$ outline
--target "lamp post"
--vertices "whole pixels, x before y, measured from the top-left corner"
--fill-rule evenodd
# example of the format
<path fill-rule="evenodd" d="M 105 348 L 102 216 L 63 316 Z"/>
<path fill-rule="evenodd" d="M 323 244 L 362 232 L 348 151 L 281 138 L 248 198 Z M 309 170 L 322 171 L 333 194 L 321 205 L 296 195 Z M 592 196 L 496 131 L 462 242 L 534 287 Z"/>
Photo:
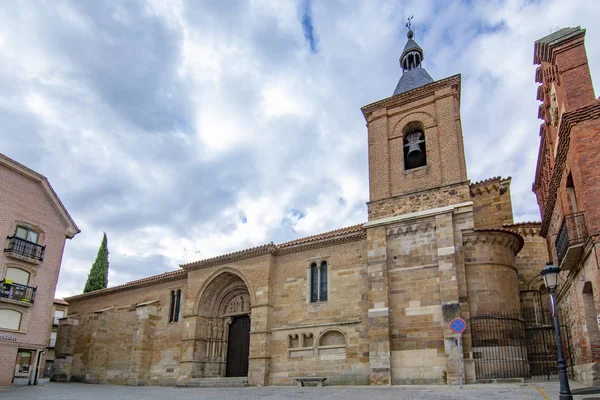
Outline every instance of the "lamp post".
<path fill-rule="evenodd" d="M 566 363 L 563 354 L 562 347 L 562 343 L 558 313 L 556 302 L 555 291 L 558 285 L 558 279 L 560 268 L 555 266 L 550 262 L 548 262 L 545 268 L 541 272 L 541 274 L 544 279 L 546 287 L 549 289 L 553 315 L 553 319 L 556 336 L 557 347 L 558 367 L 560 383 L 560 400 L 573 400 L 573 397 L 571 393 L 566 370 Z"/>

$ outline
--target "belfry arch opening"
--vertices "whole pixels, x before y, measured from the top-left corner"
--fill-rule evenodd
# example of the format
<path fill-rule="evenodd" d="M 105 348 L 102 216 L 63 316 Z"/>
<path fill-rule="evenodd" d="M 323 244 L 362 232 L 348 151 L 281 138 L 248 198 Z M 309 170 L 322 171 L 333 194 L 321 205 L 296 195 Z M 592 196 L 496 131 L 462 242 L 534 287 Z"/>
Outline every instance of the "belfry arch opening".
<path fill-rule="evenodd" d="M 251 296 L 248 288 L 242 277 L 230 272 L 223 272 L 212 280 L 206 287 L 201 295 L 197 311 L 198 315 L 197 336 L 201 341 L 198 350 L 202 355 L 200 372 L 198 377 L 239 377 L 248 375 L 248 365 L 250 334 L 250 316 Z"/>
<path fill-rule="evenodd" d="M 427 165 L 426 154 L 425 130 L 422 122 L 418 121 L 414 121 L 406 125 L 403 130 L 403 139 L 404 170 L 408 170 L 425 166 Z"/>

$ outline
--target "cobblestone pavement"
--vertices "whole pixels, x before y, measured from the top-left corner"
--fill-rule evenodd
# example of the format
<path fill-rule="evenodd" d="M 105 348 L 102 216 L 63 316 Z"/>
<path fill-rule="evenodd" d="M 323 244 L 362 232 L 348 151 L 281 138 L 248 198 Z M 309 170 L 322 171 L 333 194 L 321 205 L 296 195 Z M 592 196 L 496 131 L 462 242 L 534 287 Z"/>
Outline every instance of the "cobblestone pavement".
<path fill-rule="evenodd" d="M 327 387 L 323 388 L 309 387 L 300 388 L 294 387 L 230 388 L 209 389 L 187 388 L 183 389 L 163 387 L 139 387 L 74 383 L 55 383 L 43 382 L 36 386 L 24 386 L 0 387 L 0 399 L 5 400 L 41 399 L 54 400 L 118 400 L 122 399 L 135 400 L 217 400 L 240 399 L 259 400 L 299 399 L 322 400 L 328 399 L 351 400 L 393 400 L 433 399 L 446 400 L 461 399 L 484 400 L 492 399 L 503 400 L 543 400 L 558 398 L 558 392 L 554 393 L 559 383 L 534 384 L 470 385 L 461 390 L 457 387 L 443 386 L 406 386 L 384 387 Z"/>

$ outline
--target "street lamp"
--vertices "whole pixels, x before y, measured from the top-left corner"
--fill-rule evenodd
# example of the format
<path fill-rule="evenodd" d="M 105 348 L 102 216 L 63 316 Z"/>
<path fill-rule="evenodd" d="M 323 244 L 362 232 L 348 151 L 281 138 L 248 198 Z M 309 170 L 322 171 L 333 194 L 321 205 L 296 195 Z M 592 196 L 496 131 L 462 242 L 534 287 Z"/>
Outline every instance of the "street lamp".
<path fill-rule="evenodd" d="M 571 393 L 566 370 L 566 363 L 563 354 L 559 320 L 557 307 L 556 304 L 555 291 L 558 285 L 558 279 L 560 268 L 555 266 L 550 262 L 548 262 L 545 268 L 540 272 L 544 280 L 546 286 L 550 292 L 550 299 L 551 301 L 554 326 L 556 334 L 558 365 L 560 384 L 560 400 L 574 400 Z"/>

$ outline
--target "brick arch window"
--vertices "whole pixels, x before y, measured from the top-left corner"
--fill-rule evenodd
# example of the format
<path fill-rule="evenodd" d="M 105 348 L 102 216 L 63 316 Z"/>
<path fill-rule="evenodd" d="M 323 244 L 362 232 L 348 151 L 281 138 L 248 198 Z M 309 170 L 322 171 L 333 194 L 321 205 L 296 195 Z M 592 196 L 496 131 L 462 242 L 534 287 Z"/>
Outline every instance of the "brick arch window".
<path fill-rule="evenodd" d="M 419 121 L 413 121 L 406 125 L 403 130 L 403 143 L 404 169 L 407 170 L 422 167 L 427 165 L 426 154 L 426 147 L 425 132 L 423 123 Z"/>
<path fill-rule="evenodd" d="M 310 266 L 310 303 L 320 302 L 324 302 L 328 300 L 328 266 L 327 261 L 321 261 L 320 263 L 312 262 Z"/>

